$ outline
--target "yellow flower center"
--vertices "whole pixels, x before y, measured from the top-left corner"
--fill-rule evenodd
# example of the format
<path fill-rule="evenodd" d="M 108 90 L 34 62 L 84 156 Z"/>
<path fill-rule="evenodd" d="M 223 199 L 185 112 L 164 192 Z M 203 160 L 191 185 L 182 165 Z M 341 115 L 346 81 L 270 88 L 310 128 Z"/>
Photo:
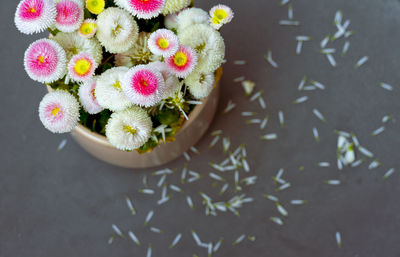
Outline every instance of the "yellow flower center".
<path fill-rule="evenodd" d="M 167 49 L 169 46 L 169 42 L 168 40 L 164 38 L 160 38 L 157 43 L 159 47 L 163 49 Z"/>
<path fill-rule="evenodd" d="M 37 12 L 35 8 L 33 7 L 31 7 L 29 11 L 31 13 L 36 13 Z"/>
<path fill-rule="evenodd" d="M 188 58 L 186 54 L 182 52 L 179 52 L 175 55 L 174 60 L 174 64 L 178 66 L 179 67 L 181 67 L 187 64 Z"/>
<path fill-rule="evenodd" d="M 117 25 L 112 31 L 113 36 L 115 37 L 121 32 L 122 26 L 119 24 L 117 24 Z"/>
<path fill-rule="evenodd" d="M 38 61 L 42 64 L 46 63 L 45 62 L 45 58 L 43 56 L 39 56 L 38 59 Z"/>
<path fill-rule="evenodd" d="M 59 107 L 55 107 L 57 108 L 54 108 L 51 112 L 53 116 L 55 116 L 61 112 L 59 111 L 61 111 Z"/>
<path fill-rule="evenodd" d="M 96 26 L 94 23 L 83 23 L 81 27 L 80 26 L 80 30 L 81 34 L 86 35 L 92 34 Z"/>
<path fill-rule="evenodd" d="M 221 9 L 217 9 L 214 13 L 214 16 L 212 20 L 214 24 L 218 24 L 228 16 L 228 14 L 225 10 Z"/>
<path fill-rule="evenodd" d="M 121 89 L 121 85 L 120 81 L 116 81 L 112 86 L 116 89 Z"/>
<path fill-rule="evenodd" d="M 99 14 L 104 11 L 105 5 L 105 0 L 87 0 L 86 3 L 86 7 L 89 11 L 90 12 L 94 14 Z"/>
<path fill-rule="evenodd" d="M 80 60 L 78 60 L 75 65 L 74 70 L 77 74 L 81 76 L 87 74 L 90 70 L 92 66 L 92 65 L 88 60 L 84 59 Z"/>
<path fill-rule="evenodd" d="M 123 128 L 123 129 L 125 132 L 133 135 L 137 132 L 136 129 L 132 128 L 131 126 L 125 125 Z"/>
<path fill-rule="evenodd" d="M 148 82 L 144 79 L 141 80 L 141 85 L 145 87 L 149 86 L 148 85 Z"/>

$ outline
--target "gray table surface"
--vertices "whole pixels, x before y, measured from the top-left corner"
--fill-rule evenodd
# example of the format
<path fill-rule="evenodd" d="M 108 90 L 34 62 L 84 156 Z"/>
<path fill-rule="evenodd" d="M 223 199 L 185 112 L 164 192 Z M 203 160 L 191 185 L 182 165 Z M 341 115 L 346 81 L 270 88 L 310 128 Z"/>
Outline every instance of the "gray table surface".
<path fill-rule="evenodd" d="M 222 94 L 218 114 L 209 131 L 222 129 L 234 147 L 246 142 L 251 174 L 259 176 L 256 184 L 244 189 L 244 193 L 256 200 L 240 210 L 240 219 L 229 213 L 222 213 L 215 217 L 205 217 L 198 192 L 202 191 L 217 199 L 226 200 L 235 194 L 231 189 L 222 198 L 216 195 L 221 184 L 215 189 L 207 175 L 212 170 L 207 163 L 211 161 L 221 161 L 224 157 L 220 145 L 208 151 L 209 134 L 196 146 L 202 153 L 188 162 L 189 168 L 204 174 L 206 178 L 190 186 L 184 185 L 185 196 L 175 193 L 173 199 L 161 206 L 156 206 L 160 189 L 155 196 L 140 195 L 137 190 L 143 187 L 142 178 L 153 170 L 130 170 L 113 167 L 91 157 L 76 144 L 69 135 L 53 135 L 42 127 L 37 114 L 37 108 L 46 88 L 29 80 L 23 69 L 23 54 L 29 43 L 42 35 L 28 37 L 18 33 L 13 24 L 16 1 L 5 0 L 0 2 L 1 61 L 0 128 L 1 151 L 0 158 L 0 256 L 145 256 L 148 244 L 152 244 L 153 256 L 207 256 L 207 250 L 196 246 L 189 229 L 194 229 L 204 242 L 216 241 L 223 236 L 224 242 L 215 256 L 269 256 L 273 257 L 348 256 L 370 257 L 375 256 L 400 256 L 399 122 L 400 4 L 398 0 L 323 0 L 293 1 L 294 19 L 302 22 L 300 27 L 279 27 L 278 20 L 287 19 L 287 6 L 279 7 L 279 0 L 225 1 L 237 12 L 234 21 L 222 30 L 227 46 L 227 62 L 222 82 Z M 368 163 L 341 171 L 336 168 L 336 128 L 356 132 L 363 145 L 375 153 L 383 166 L 368 171 Z M 351 19 L 350 28 L 355 31 L 348 54 L 344 57 L 334 54 L 339 66 L 332 68 L 324 56 L 318 53 L 320 40 L 329 33 L 334 33 L 333 18 L 338 9 L 343 11 L 345 19 Z M 240 85 L 232 80 L 242 75 L 258 84 L 256 90 L 263 89 L 268 109 L 263 111 L 258 105 L 247 100 Z M 272 216 L 279 216 L 274 203 L 263 198 L 264 193 L 276 194 L 289 213 L 281 227 L 268 220 Z M 246 118 L 239 115 L 243 111 L 257 111 L 260 117 L 270 114 L 270 122 L 263 132 L 255 125 L 246 125 Z M 116 238 L 110 246 L 107 242 L 113 232 L 110 224 L 117 224 L 125 234 L 131 229 L 140 239 L 143 245 L 139 247 L 129 240 Z M 326 90 L 307 93 L 297 91 L 297 85 L 304 75 L 326 84 Z M 281 168 L 285 168 L 284 178 L 293 185 L 287 190 L 277 194 L 271 178 Z M 371 137 L 370 133 L 381 125 L 381 118 L 387 114 L 393 115 L 394 119 L 386 125 L 386 132 L 376 137 Z M 301 55 L 296 55 L 295 35 L 309 35 L 315 40 L 304 44 Z M 272 49 L 273 57 L 279 64 L 279 69 L 272 68 L 263 58 L 268 49 Z M 125 204 L 125 195 L 132 197 L 138 211 L 136 216 L 131 215 Z M 233 247 L 232 242 L 242 234 L 256 236 L 256 242 L 245 241 Z M 267 133 L 278 133 L 278 141 L 260 141 L 259 136 Z M 230 114 L 220 114 L 230 99 L 238 105 Z M 166 166 L 180 171 L 186 162 L 183 157 Z M 181 242 L 171 251 L 168 246 L 178 232 L 183 234 Z M 361 56 L 370 56 L 369 61 L 358 70 L 353 66 Z M 303 105 L 293 105 L 291 101 L 305 94 L 311 98 Z M 327 119 L 327 123 L 320 122 L 312 113 L 313 108 L 319 109 Z M 144 218 L 151 209 L 156 213 L 147 228 L 143 226 Z M 185 194 L 193 196 L 196 208 L 192 211 L 186 205 Z M 390 92 L 378 87 L 380 80 L 393 85 L 394 91 Z M 288 203 L 293 199 L 305 199 L 309 203 L 303 206 L 293 206 Z M 317 127 L 322 140 L 317 145 L 312 135 L 312 127 Z M 277 113 L 281 109 L 285 116 L 285 127 L 280 129 Z M 196 3 L 207 10 L 217 1 L 205 0 Z M 342 185 L 332 186 L 322 183 L 327 179 L 341 179 Z M 389 179 L 383 180 L 382 175 L 392 167 L 398 169 Z M 335 237 L 337 231 L 342 234 L 343 248 L 337 248 Z M 163 235 L 149 232 L 149 225 L 163 229 Z M 320 168 L 315 164 L 325 160 L 333 164 L 328 168 Z M 63 151 L 56 151 L 62 139 L 69 139 Z M 329 45 L 341 51 L 344 39 Z M 156 189 L 157 178 L 149 176 L 149 186 Z M 168 182 L 178 184 L 179 173 L 170 177 Z M 248 64 L 240 66 L 232 64 L 234 60 L 246 60 Z M 303 164 L 306 170 L 298 171 Z"/>

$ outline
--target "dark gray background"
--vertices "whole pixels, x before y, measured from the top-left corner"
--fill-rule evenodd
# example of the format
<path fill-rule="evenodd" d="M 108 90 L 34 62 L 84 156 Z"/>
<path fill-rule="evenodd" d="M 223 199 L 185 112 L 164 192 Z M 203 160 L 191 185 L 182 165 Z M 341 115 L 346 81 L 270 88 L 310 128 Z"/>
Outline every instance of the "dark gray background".
<path fill-rule="evenodd" d="M 216 241 L 221 237 L 226 238 L 217 256 L 275 257 L 344 256 L 400 256 L 399 153 L 399 115 L 400 3 L 396 0 L 323 0 L 293 1 L 295 19 L 303 24 L 298 28 L 278 26 L 278 20 L 287 18 L 287 7 L 279 7 L 279 0 L 223 1 L 235 10 L 236 16 L 233 22 L 222 29 L 226 40 L 228 61 L 222 81 L 223 92 L 218 114 L 210 130 L 223 129 L 225 135 L 231 138 L 234 146 L 246 143 L 253 174 L 259 175 L 257 184 L 244 190 L 257 201 L 242 208 L 240 219 L 229 213 L 207 218 L 200 204 L 199 191 L 203 191 L 214 197 L 213 181 L 207 178 L 190 187 L 185 186 L 185 192 L 193 196 L 196 207 L 195 212 L 189 209 L 183 196 L 176 194 L 171 202 L 156 208 L 159 192 L 154 197 L 138 194 L 137 190 L 143 187 L 141 178 L 151 170 L 130 170 L 117 168 L 98 161 L 87 154 L 67 135 L 53 135 L 41 125 L 37 113 L 39 102 L 45 93 L 45 88 L 29 79 L 23 69 L 23 53 L 30 43 L 41 36 L 30 37 L 18 33 L 12 22 L 17 1 L 3 0 L 0 4 L 1 59 L 0 130 L 1 149 L 0 196 L 0 256 L 145 256 L 147 245 L 151 242 L 154 256 L 206 256 L 206 250 L 196 246 L 189 232 L 190 228 L 195 229 L 203 241 Z M 322 161 L 335 163 L 336 139 L 334 128 L 356 132 L 363 145 L 374 152 L 383 165 L 376 170 L 367 170 L 368 164 L 339 172 L 334 165 L 329 168 L 318 168 L 315 163 Z M 335 32 L 332 22 L 337 9 L 343 10 L 345 19 L 351 19 L 351 27 L 355 32 L 348 55 L 343 58 L 336 54 L 338 68 L 332 68 L 324 56 L 318 54 L 319 42 L 326 34 Z M 271 177 L 282 167 L 286 169 L 284 178 L 292 183 L 292 187 L 278 195 L 290 213 L 281 228 L 268 220 L 270 216 L 278 216 L 275 205 L 261 196 L 265 193 L 275 193 Z M 222 160 L 221 146 L 206 150 L 211 138 L 207 136 L 196 146 L 203 152 L 189 163 L 190 168 L 206 175 L 211 170 L 206 163 Z M 256 103 L 248 103 L 239 84 L 233 83 L 233 79 L 242 75 L 256 82 L 258 90 L 264 88 L 268 110 L 263 112 Z M 304 74 L 327 85 L 327 90 L 308 93 L 310 100 L 302 105 L 294 106 L 291 101 L 304 94 L 297 92 L 297 85 Z M 107 244 L 113 222 L 124 231 L 133 230 L 144 245 L 139 248 L 128 239 L 116 239 L 112 245 Z M 266 130 L 261 132 L 257 126 L 245 124 L 246 119 L 240 116 L 241 111 L 258 111 L 261 117 L 268 113 L 272 119 Z M 165 230 L 162 235 L 155 234 L 143 227 L 144 218 L 150 209 L 156 210 L 151 225 Z M 295 54 L 295 35 L 310 35 L 314 40 L 305 44 L 301 56 Z M 387 114 L 392 114 L 395 120 L 387 124 L 385 133 L 371 138 L 370 133 L 381 125 L 380 119 Z M 134 217 L 129 213 L 124 201 L 124 195 L 129 195 L 135 203 L 139 213 Z M 232 242 L 242 233 L 258 237 L 254 243 L 245 240 L 242 244 L 233 247 Z M 270 48 L 274 58 L 281 66 L 275 70 L 262 58 Z M 260 142 L 259 135 L 275 132 L 279 135 L 278 141 Z M 230 98 L 239 106 L 228 115 L 220 115 Z M 329 123 L 323 124 L 312 115 L 312 108 L 318 108 L 326 117 Z M 183 233 L 183 238 L 175 249 L 167 250 L 168 246 L 177 233 Z M 356 61 L 364 55 L 370 56 L 370 61 L 357 70 L 353 68 Z M 286 125 L 281 129 L 276 118 L 279 109 L 285 113 Z M 290 199 L 305 199 L 310 202 L 304 206 L 289 206 Z M 341 179 L 342 185 L 334 187 L 323 184 L 324 179 Z M 208 10 L 218 1 L 197 1 L 196 5 Z M 377 86 L 381 80 L 394 86 L 394 92 L 385 91 Z M 322 142 L 315 143 L 311 130 L 315 126 L 319 128 Z M 394 166 L 398 171 L 388 180 L 382 180 L 383 174 Z M 182 157 L 167 166 L 180 170 L 185 162 Z M 340 231 L 343 239 L 342 250 L 336 246 L 335 231 Z M 66 147 L 58 153 L 57 148 L 63 138 L 69 139 Z M 245 66 L 232 65 L 236 59 L 249 61 Z M 340 51 L 344 42 L 340 40 L 330 45 Z M 150 177 L 150 186 L 154 188 L 157 179 Z M 178 174 L 169 179 L 169 183 L 176 183 Z M 301 164 L 306 167 L 305 171 L 298 171 Z M 223 200 L 233 193 L 229 191 Z"/>

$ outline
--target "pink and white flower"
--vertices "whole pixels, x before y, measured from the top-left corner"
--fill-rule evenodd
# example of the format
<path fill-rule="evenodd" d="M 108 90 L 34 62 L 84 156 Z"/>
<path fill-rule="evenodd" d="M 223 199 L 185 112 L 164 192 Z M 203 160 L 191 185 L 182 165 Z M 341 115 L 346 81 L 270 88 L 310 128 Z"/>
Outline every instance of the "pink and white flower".
<path fill-rule="evenodd" d="M 150 19 L 158 16 L 162 11 L 164 7 L 166 0 L 117 0 L 118 4 L 122 7 L 127 9 L 129 11 L 135 16 L 142 19 Z"/>
<path fill-rule="evenodd" d="M 104 108 L 100 106 L 95 95 L 95 90 L 97 83 L 96 84 L 96 79 L 92 79 L 85 82 L 80 86 L 79 91 L 78 93 L 80 102 L 85 110 L 90 114 L 96 114 L 104 110 Z"/>
<path fill-rule="evenodd" d="M 65 75 L 66 71 L 66 54 L 62 47 L 58 43 L 53 40 L 47 39 L 40 39 L 31 44 L 25 53 L 24 62 L 25 69 L 30 78 L 36 81 L 43 83 L 51 83 L 61 78 Z"/>
<path fill-rule="evenodd" d="M 160 72 L 149 65 L 138 65 L 128 71 L 124 77 L 121 86 L 123 91 L 130 101 L 135 104 L 141 106 L 148 107 L 153 106 L 160 102 L 163 98 L 165 90 L 165 82 L 163 77 Z"/>
<path fill-rule="evenodd" d="M 188 46 L 183 45 L 179 47 L 179 48 L 175 55 L 172 56 L 167 59 L 166 58 L 166 63 L 176 76 L 180 78 L 185 78 L 190 74 L 192 73 L 198 62 L 198 59 L 197 54 L 194 49 Z"/>
<path fill-rule="evenodd" d="M 173 55 L 178 51 L 179 45 L 179 41 L 177 36 L 171 30 L 165 29 L 160 29 L 152 33 L 148 41 L 148 46 L 151 52 L 156 55 L 160 55 L 164 57 L 169 57 Z"/>
<path fill-rule="evenodd" d="M 92 19 L 88 19 L 84 20 L 79 29 L 78 32 L 81 37 L 85 39 L 92 38 L 95 34 L 97 30 L 97 24 L 96 20 Z"/>
<path fill-rule="evenodd" d="M 75 97 L 66 91 L 61 90 L 57 90 L 49 93 L 45 95 L 41 102 L 39 106 L 39 116 L 41 121 L 45 127 L 49 130 L 54 133 L 66 133 L 71 131 L 77 126 L 80 115 L 79 110 L 80 109 L 79 104 Z"/>
<path fill-rule="evenodd" d="M 84 17 L 84 8 L 83 4 L 81 0 L 62 0 L 57 3 L 56 7 L 57 11 L 57 15 L 55 24 L 56 28 L 63 32 L 73 32 L 79 29 L 83 21 Z"/>
<path fill-rule="evenodd" d="M 80 53 L 74 56 L 73 56 L 68 65 L 68 74 L 72 80 L 79 82 L 84 82 L 92 78 L 97 67 L 97 64 L 93 56 L 87 53 Z"/>
<path fill-rule="evenodd" d="M 38 33 L 42 32 L 54 24 L 57 14 L 56 7 L 53 0 L 22 0 L 19 4 L 16 11 L 14 20 L 17 28 L 21 32 L 25 34 L 29 34 Z"/>

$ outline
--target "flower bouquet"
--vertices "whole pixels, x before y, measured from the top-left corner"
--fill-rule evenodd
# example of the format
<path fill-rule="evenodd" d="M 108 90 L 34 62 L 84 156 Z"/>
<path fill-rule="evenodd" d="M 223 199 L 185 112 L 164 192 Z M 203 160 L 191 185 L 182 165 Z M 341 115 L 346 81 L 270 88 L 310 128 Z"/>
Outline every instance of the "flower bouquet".
<path fill-rule="evenodd" d="M 39 117 L 45 127 L 53 133 L 66 133 L 82 126 L 103 137 L 115 148 L 127 152 L 149 153 L 163 142 L 173 141 L 175 136 L 189 118 L 190 113 L 213 91 L 221 74 L 221 66 L 224 61 L 225 53 L 224 41 L 218 30 L 233 18 L 233 11 L 225 5 L 218 5 L 212 8 L 209 13 L 193 6 L 193 0 L 23 0 L 18 5 L 15 16 L 16 27 L 24 34 L 40 33 L 46 30 L 50 32 L 49 38 L 41 39 L 32 43 L 25 52 L 24 65 L 27 73 L 31 79 L 47 85 L 49 92 L 44 97 L 39 106 Z"/>

